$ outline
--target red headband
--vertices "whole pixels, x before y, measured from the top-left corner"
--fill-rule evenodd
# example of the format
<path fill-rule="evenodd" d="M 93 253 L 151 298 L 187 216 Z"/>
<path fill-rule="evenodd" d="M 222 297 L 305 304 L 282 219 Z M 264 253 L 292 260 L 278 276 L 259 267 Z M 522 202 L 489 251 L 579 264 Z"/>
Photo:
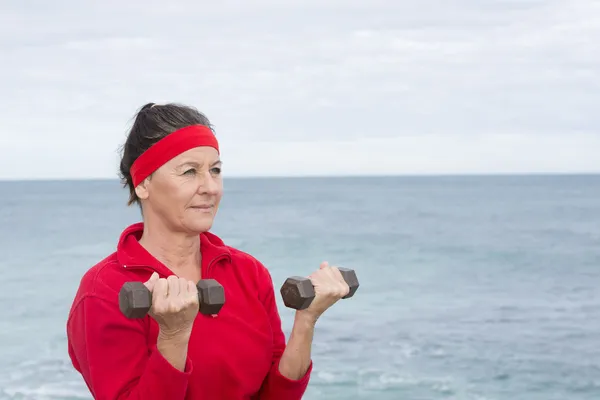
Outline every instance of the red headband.
<path fill-rule="evenodd" d="M 176 156 L 195 147 L 208 146 L 212 147 L 219 151 L 218 142 L 214 134 L 210 128 L 200 125 L 192 125 L 177 130 L 163 138 L 153 145 L 135 160 L 130 170 L 134 187 L 135 187 L 146 178 L 164 164 Z"/>

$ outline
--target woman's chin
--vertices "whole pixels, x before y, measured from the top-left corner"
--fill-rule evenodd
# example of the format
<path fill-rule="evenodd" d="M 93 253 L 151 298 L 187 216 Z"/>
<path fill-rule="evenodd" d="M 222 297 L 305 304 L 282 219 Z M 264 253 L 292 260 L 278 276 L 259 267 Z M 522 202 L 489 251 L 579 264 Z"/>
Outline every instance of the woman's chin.
<path fill-rule="evenodd" d="M 192 218 L 188 218 L 185 224 L 186 228 L 191 231 L 196 233 L 200 233 L 205 232 L 210 230 L 213 224 L 214 218 L 212 215 L 200 215 Z"/>

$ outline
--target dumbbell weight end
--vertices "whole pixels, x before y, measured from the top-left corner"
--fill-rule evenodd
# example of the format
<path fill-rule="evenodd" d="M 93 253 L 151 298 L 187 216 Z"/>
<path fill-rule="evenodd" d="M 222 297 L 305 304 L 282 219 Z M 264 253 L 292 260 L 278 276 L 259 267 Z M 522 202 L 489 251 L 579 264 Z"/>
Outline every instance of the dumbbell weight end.
<path fill-rule="evenodd" d="M 152 294 L 142 282 L 137 282 L 126 282 L 122 287 L 119 293 L 119 307 L 124 316 L 130 319 L 137 319 L 145 317 L 151 307 L 152 301 Z"/>

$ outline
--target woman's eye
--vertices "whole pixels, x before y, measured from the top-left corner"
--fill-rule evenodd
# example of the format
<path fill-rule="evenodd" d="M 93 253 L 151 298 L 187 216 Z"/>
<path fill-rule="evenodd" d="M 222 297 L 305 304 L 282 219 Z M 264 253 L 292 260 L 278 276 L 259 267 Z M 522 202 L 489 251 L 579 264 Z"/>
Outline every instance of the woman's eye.
<path fill-rule="evenodd" d="M 191 175 L 195 174 L 196 170 L 194 169 L 191 169 L 187 170 L 183 173 L 187 175 Z"/>
<path fill-rule="evenodd" d="M 220 174 L 221 172 L 221 168 L 217 167 L 213 168 L 210 170 L 215 174 Z"/>

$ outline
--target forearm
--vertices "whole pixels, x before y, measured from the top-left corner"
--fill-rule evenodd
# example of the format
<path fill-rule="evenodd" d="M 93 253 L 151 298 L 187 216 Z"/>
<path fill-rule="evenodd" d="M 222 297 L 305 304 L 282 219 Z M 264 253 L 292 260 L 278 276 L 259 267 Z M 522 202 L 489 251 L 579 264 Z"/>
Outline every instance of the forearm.
<path fill-rule="evenodd" d="M 171 336 L 159 333 L 157 340 L 157 349 L 168 362 L 176 369 L 184 373 L 187 357 L 189 337 L 185 335 Z"/>
<path fill-rule="evenodd" d="M 300 312 L 296 314 L 291 334 L 286 347 L 281 357 L 279 365 L 279 372 L 288 379 L 297 380 L 303 377 L 306 373 L 311 363 L 311 349 L 313 340 L 315 323 L 316 321 L 312 318 L 307 316 Z"/>

